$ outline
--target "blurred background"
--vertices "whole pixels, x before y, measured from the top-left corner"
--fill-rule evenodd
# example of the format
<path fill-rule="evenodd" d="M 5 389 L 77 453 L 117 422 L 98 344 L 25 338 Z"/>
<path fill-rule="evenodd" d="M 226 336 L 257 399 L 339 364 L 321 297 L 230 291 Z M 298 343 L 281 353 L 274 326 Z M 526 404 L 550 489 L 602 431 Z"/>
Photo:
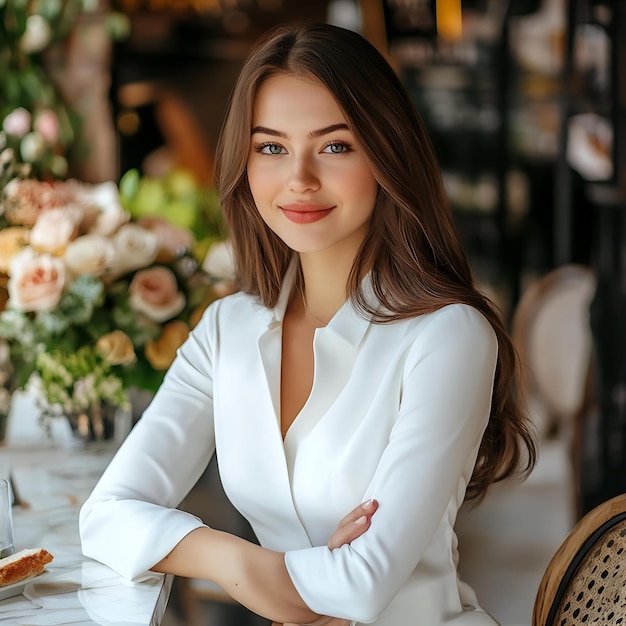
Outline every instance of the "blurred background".
<path fill-rule="evenodd" d="M 450 206 L 480 286 L 499 306 L 522 357 L 529 406 L 540 440 L 540 463 L 528 482 L 497 485 L 478 508 L 461 512 L 459 523 L 461 572 L 477 589 L 483 603 L 505 626 L 529 625 L 536 588 L 549 559 L 577 519 L 603 500 L 623 492 L 626 473 L 626 219 L 626 6 L 622 0 L 125 0 L 40 0 L 34 3 L 0 1 L 0 118 L 4 138 L 0 190 L 25 173 L 43 180 L 75 179 L 91 184 L 114 181 L 134 218 L 158 215 L 195 228 L 201 259 L 222 236 L 212 220 L 194 221 L 212 197 L 214 150 L 231 87 L 252 42 L 269 27 L 281 22 L 327 21 L 361 32 L 389 59 L 425 120 L 441 164 Z M 265 624 L 212 589 L 177 579 L 166 618 L 169 625 Z M 251 532 L 221 494 L 217 468 L 213 463 L 184 504 L 208 522 L 251 538 Z"/>

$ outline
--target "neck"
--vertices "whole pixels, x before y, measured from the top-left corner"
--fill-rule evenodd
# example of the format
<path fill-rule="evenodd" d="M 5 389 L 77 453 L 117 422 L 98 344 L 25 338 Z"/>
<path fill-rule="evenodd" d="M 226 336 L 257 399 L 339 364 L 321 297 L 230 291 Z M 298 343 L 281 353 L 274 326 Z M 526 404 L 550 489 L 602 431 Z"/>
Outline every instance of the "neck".
<path fill-rule="evenodd" d="M 309 258 L 303 255 L 300 260 L 304 279 L 303 285 L 302 301 L 305 313 L 315 321 L 321 324 L 327 324 L 330 320 L 346 301 L 348 295 L 346 286 L 351 267 L 339 264 L 314 262 Z"/>

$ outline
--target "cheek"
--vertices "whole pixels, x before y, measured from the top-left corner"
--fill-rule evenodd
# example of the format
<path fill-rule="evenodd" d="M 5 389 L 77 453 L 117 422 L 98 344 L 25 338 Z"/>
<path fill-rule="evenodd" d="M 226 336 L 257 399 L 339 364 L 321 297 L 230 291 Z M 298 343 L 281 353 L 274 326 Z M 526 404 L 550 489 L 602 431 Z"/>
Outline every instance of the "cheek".
<path fill-rule="evenodd" d="M 354 191 L 355 199 L 364 205 L 366 205 L 373 210 L 378 193 L 379 186 L 376 180 L 368 169 L 354 173 L 350 182 L 351 187 Z"/>
<path fill-rule="evenodd" d="M 247 174 L 249 187 L 254 199 L 257 203 L 264 197 L 270 193 L 273 186 L 273 179 L 270 172 L 265 168 L 257 164 L 252 164 L 248 166 Z"/>
<path fill-rule="evenodd" d="M 269 212 L 266 208 L 271 205 L 272 194 L 268 184 L 268 179 L 259 172 L 259 168 L 251 167 L 247 171 L 248 184 L 256 209 L 263 221 L 267 224 L 267 220 L 269 216 Z"/>

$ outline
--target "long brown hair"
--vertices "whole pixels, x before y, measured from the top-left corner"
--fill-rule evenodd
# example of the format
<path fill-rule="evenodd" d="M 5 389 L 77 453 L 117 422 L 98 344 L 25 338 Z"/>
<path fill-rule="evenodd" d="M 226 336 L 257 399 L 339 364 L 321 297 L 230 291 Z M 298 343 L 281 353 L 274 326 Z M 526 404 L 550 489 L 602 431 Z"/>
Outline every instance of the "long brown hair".
<path fill-rule="evenodd" d="M 487 318 L 496 333 L 499 347 L 490 419 L 481 446 L 466 498 L 479 501 L 490 484 L 518 472 L 527 474 L 535 464 L 536 449 L 526 416 L 519 409 L 519 369 L 516 353 L 495 306 L 475 287 L 468 259 L 462 250 L 445 195 L 439 166 L 420 117 L 397 75 L 378 51 L 361 35 L 330 24 L 276 27 L 262 38 L 249 56 L 236 82 L 218 145 L 216 169 L 222 209 L 231 234 L 240 289 L 259 297 L 267 307 L 275 306 L 292 252 L 267 226 L 256 209 L 248 183 L 246 170 L 255 95 L 263 80 L 278 74 L 289 74 L 315 80 L 329 89 L 347 118 L 351 130 L 364 151 L 380 188 L 369 232 L 358 253 L 348 281 L 348 292 L 356 309 L 377 323 L 386 323 L 430 313 L 450 303 L 464 303 L 476 308 Z M 385 315 L 370 307 L 361 289 L 362 278 L 368 273 Z"/>

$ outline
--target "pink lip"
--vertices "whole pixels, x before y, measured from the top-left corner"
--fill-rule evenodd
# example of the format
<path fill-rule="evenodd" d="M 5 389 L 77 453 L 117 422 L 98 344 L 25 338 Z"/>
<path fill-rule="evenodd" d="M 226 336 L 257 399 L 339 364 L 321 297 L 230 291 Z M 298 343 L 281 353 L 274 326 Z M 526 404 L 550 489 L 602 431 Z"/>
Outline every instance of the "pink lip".
<path fill-rule="evenodd" d="M 312 223 L 320 220 L 330 214 L 335 207 L 333 206 L 329 207 L 312 203 L 292 203 L 280 206 L 286 218 L 295 223 L 302 224 Z"/>

